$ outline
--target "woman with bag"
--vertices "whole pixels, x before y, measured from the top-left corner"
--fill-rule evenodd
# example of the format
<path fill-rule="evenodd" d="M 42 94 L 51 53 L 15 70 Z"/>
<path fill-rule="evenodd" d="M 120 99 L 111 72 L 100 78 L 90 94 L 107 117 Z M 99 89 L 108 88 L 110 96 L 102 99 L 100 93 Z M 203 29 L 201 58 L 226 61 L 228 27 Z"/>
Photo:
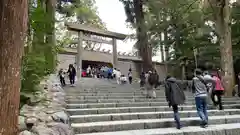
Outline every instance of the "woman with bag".
<path fill-rule="evenodd" d="M 222 96 L 224 93 L 224 88 L 222 84 L 221 80 L 218 74 L 219 73 L 214 73 L 213 76 L 213 78 L 215 82 L 215 87 L 212 92 L 211 97 L 214 104 L 216 107 L 218 104 L 219 108 L 217 109 L 222 110 L 223 110 L 222 100 Z"/>

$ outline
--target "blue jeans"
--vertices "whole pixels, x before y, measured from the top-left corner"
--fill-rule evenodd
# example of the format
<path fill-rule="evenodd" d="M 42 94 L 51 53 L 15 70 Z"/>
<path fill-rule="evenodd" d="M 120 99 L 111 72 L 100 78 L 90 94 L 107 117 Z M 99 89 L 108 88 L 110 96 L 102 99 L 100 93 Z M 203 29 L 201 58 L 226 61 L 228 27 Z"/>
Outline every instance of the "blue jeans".
<path fill-rule="evenodd" d="M 195 97 L 196 106 L 197 112 L 202 121 L 202 124 L 207 124 L 208 123 L 208 119 L 207 106 L 207 97 Z"/>
<path fill-rule="evenodd" d="M 173 110 L 174 114 L 174 118 L 176 125 L 176 126 L 179 130 L 181 127 L 180 118 L 178 110 L 178 105 L 172 105 Z"/>

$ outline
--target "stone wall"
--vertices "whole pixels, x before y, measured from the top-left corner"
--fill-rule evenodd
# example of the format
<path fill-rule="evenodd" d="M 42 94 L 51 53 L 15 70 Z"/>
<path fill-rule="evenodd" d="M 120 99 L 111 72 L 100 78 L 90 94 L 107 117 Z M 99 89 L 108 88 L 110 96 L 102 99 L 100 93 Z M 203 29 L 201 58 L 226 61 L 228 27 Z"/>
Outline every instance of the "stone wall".
<path fill-rule="evenodd" d="M 59 83 L 56 75 L 50 75 L 46 80 L 41 82 L 40 86 L 41 90 L 36 96 L 30 96 L 30 101 L 26 104 L 20 109 L 19 124 L 20 135 L 73 135 L 73 133 L 70 127 L 69 120 L 69 116 L 66 112 L 65 109 L 66 105 L 65 100 L 65 93 L 63 89 L 61 87 Z"/>

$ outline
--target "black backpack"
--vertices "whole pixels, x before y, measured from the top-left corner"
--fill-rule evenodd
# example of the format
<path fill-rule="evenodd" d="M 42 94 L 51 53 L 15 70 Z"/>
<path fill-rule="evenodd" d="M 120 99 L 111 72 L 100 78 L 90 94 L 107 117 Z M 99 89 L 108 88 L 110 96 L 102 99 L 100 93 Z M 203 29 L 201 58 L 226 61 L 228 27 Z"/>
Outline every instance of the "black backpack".
<path fill-rule="evenodd" d="M 154 84 L 158 83 L 158 75 L 156 74 L 151 73 L 149 76 L 148 81 L 150 85 L 154 85 Z"/>

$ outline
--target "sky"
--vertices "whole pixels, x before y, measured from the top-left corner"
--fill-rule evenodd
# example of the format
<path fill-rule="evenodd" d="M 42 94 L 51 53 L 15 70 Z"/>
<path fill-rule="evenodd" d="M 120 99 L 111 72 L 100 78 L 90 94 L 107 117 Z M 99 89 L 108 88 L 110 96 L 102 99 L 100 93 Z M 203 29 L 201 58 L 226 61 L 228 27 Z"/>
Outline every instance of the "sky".
<path fill-rule="evenodd" d="M 105 23 L 108 30 L 111 31 L 125 34 L 129 35 L 134 33 L 135 30 L 133 30 L 129 28 L 127 28 L 126 23 L 126 17 L 124 7 L 122 3 L 118 0 L 96 0 L 96 5 L 98 9 L 98 13 L 103 22 Z M 136 43 L 133 41 L 127 40 L 126 42 L 118 41 L 117 43 L 117 47 L 118 51 L 123 52 L 132 52 L 133 45 Z M 159 55 L 154 57 L 153 56 L 153 60 L 157 60 L 158 61 L 161 59 Z M 103 47 L 107 50 L 112 48 L 112 46 L 108 45 L 107 45 Z"/>
<path fill-rule="evenodd" d="M 124 8 L 122 3 L 118 0 L 96 0 L 96 5 L 98 9 L 98 13 L 103 22 L 105 23 L 108 30 L 111 31 L 126 34 L 131 34 L 135 31 L 126 27 L 126 23 L 125 22 L 126 18 Z M 117 43 L 117 47 L 118 51 L 122 51 L 131 52 L 132 48 L 134 44 L 134 41 L 129 41 L 129 40 L 125 42 L 119 41 Z M 109 48 L 111 48 L 111 46 L 106 47 Z"/>

